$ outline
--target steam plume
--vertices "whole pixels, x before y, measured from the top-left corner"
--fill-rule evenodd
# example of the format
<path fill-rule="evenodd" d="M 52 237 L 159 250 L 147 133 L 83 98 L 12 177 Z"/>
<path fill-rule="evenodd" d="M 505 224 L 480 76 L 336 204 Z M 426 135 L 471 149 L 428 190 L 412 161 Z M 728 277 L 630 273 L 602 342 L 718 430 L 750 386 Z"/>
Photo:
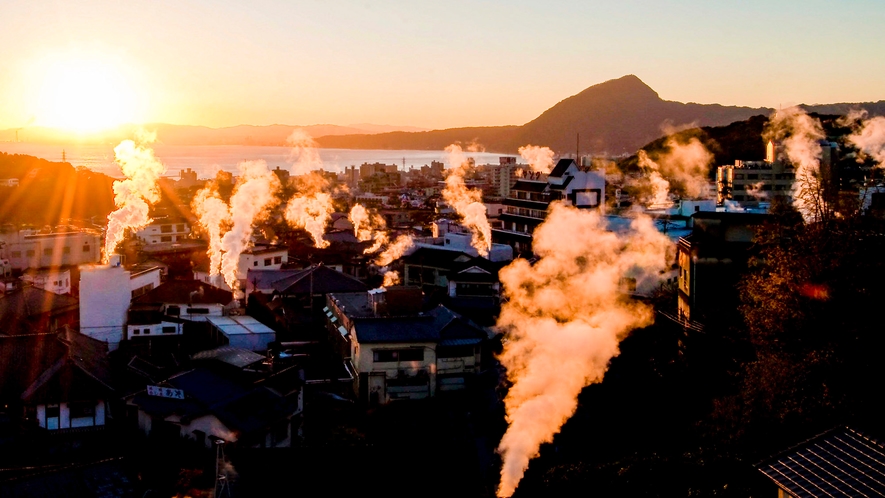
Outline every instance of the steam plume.
<path fill-rule="evenodd" d="M 329 246 L 329 242 L 323 238 L 326 226 L 333 211 L 333 207 L 330 194 L 323 192 L 317 192 L 312 195 L 296 196 L 291 199 L 286 207 L 285 218 L 293 226 L 304 229 L 311 235 L 315 247 L 324 248 Z"/>
<path fill-rule="evenodd" d="M 462 222 L 472 233 L 472 245 L 481 256 L 486 256 L 491 248 L 491 228 L 486 215 L 486 208 L 482 201 L 481 191 L 467 188 L 464 181 L 466 159 L 460 146 L 453 144 L 445 148 L 453 167 L 446 179 L 446 186 L 442 193 L 444 200 L 451 205 L 462 218 Z"/>
<path fill-rule="evenodd" d="M 374 264 L 380 267 L 384 267 L 387 266 L 397 259 L 399 259 L 413 244 L 413 240 L 411 236 L 407 235 L 400 235 L 393 243 L 389 244 L 381 254 L 375 259 Z"/>
<path fill-rule="evenodd" d="M 166 171 L 166 167 L 155 158 L 153 150 L 146 145 L 155 140 L 156 134 L 139 133 L 138 143 L 132 140 L 124 140 L 114 149 L 116 160 L 126 178 L 121 181 L 115 181 L 113 187 L 117 209 L 108 215 L 108 225 L 104 250 L 103 261 L 106 262 L 122 240 L 126 229 L 139 229 L 150 223 L 149 205 L 159 201 L 160 195 L 157 186 L 157 181 Z"/>
<path fill-rule="evenodd" d="M 317 143 L 302 129 L 295 129 L 291 135 L 287 138 L 287 142 L 292 148 L 290 155 L 290 159 L 293 164 L 290 172 L 294 175 L 301 175 L 306 174 L 315 169 L 321 168 L 323 164 L 317 147 Z"/>
<path fill-rule="evenodd" d="M 383 274 L 384 279 L 383 279 L 382 287 L 388 287 L 399 284 L 401 280 L 398 271 L 388 271 Z"/>
<path fill-rule="evenodd" d="M 553 165 L 554 152 L 547 147 L 536 146 L 529 144 L 518 149 L 518 153 L 529 165 L 532 171 L 548 174 L 552 171 Z"/>
<path fill-rule="evenodd" d="M 199 223 L 209 235 L 209 247 L 208 251 L 210 259 L 209 273 L 212 278 L 220 274 L 222 255 L 222 229 L 231 222 L 230 207 L 220 198 L 214 184 L 209 184 L 198 192 L 192 203 L 193 209 L 199 219 Z"/>
<path fill-rule="evenodd" d="M 534 266 L 520 258 L 501 271 L 500 276 L 506 297 L 497 325 L 506 332 L 505 348 L 500 358 L 513 385 L 505 398 L 508 428 L 498 448 L 503 460 L 498 496 L 511 496 L 531 459 L 537 455 L 541 444 L 550 441 L 576 409 L 578 395 L 586 385 L 601 381 L 611 358 L 619 354 L 619 342 L 633 329 L 651 324 L 653 316 L 650 306 L 631 301 L 618 291 L 621 277 L 636 278 L 638 286 L 655 281 L 668 262 L 669 241 L 655 229 L 649 217 L 634 219 L 630 231 L 618 234 L 607 231 L 604 220 L 598 212 L 580 210 L 554 202 L 544 223 L 534 233 L 533 249 L 541 258 Z"/>
<path fill-rule="evenodd" d="M 239 286 L 237 272 L 240 254 L 248 247 L 253 231 L 253 223 L 264 215 L 277 201 L 275 195 L 280 186 L 276 175 L 271 171 L 263 160 L 257 161 L 244 161 L 239 164 L 240 176 L 230 201 L 231 229 L 221 238 L 221 249 L 223 253 L 221 259 L 221 272 L 228 286 L 235 291 Z"/>
<path fill-rule="evenodd" d="M 796 169 L 796 179 L 793 186 L 793 204 L 807 222 L 822 218 L 826 209 L 820 177 L 820 158 L 823 150 L 818 140 L 825 138 L 821 123 L 796 105 L 776 112 L 770 119 L 763 136 L 774 141 L 782 141 L 787 157 Z"/>
<path fill-rule="evenodd" d="M 848 138 L 848 141 L 852 144 L 864 154 L 873 158 L 876 162 L 878 167 L 885 165 L 885 117 L 878 116 L 862 122 Z"/>
<path fill-rule="evenodd" d="M 693 137 L 686 143 L 680 143 L 676 138 L 671 136 L 666 143 L 666 151 L 652 158 L 642 149 L 638 154 L 639 165 L 649 171 L 649 176 L 648 180 L 652 190 L 650 204 L 668 206 L 672 204 L 668 194 L 672 191 L 671 182 L 675 183 L 682 192 L 689 198 L 704 198 L 710 195 L 708 181 L 709 166 L 714 157 L 699 140 Z"/>

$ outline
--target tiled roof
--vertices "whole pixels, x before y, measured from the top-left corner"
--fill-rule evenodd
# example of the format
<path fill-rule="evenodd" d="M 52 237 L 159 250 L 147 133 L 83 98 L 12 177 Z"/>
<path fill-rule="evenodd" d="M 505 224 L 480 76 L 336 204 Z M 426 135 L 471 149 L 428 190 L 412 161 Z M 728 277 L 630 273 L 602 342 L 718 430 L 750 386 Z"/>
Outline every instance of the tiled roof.
<path fill-rule="evenodd" d="M 756 468 L 789 494 L 797 498 L 834 497 L 885 496 L 885 445 L 851 428 L 840 427 L 815 437 L 758 464 Z"/>
<path fill-rule="evenodd" d="M 283 294 L 326 294 L 334 292 L 357 292 L 369 290 L 367 286 L 360 281 L 350 276 L 337 271 L 324 265 L 316 265 L 301 272 L 281 279 L 272 284 L 273 289 Z"/>
<path fill-rule="evenodd" d="M 482 340 L 488 337 L 485 331 L 458 314 L 442 306 L 438 307 L 421 315 L 405 317 L 377 318 L 355 318 L 354 323 L 358 342 L 367 343 L 400 342 L 437 342 L 445 340 L 462 339 L 471 339 Z"/>
<path fill-rule="evenodd" d="M 531 181 L 523 180 L 517 180 L 513 187 L 511 187 L 511 191 L 515 190 L 519 191 L 538 192 L 543 192 L 547 186 L 546 182 Z"/>
<path fill-rule="evenodd" d="M 560 159 L 554 168 L 548 176 L 550 177 L 561 178 L 571 164 L 575 163 L 574 159 Z"/>
<path fill-rule="evenodd" d="M 217 304 L 228 305 L 233 299 L 233 293 L 220 289 L 206 283 L 195 280 L 171 280 L 134 299 L 133 303 L 147 304 L 151 303 L 164 304 L 162 303 Z"/>

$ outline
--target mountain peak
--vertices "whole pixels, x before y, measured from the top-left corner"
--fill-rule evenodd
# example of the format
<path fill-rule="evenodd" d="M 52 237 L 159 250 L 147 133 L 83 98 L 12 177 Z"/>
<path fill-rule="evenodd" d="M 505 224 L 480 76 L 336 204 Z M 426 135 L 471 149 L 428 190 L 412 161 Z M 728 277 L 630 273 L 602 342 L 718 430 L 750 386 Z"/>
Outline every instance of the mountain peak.
<path fill-rule="evenodd" d="M 629 74 L 616 79 L 609 80 L 589 87 L 575 96 L 593 96 L 597 98 L 608 98 L 615 97 L 619 99 L 640 100 L 659 100 L 660 98 L 656 92 L 639 78 L 633 74 Z"/>

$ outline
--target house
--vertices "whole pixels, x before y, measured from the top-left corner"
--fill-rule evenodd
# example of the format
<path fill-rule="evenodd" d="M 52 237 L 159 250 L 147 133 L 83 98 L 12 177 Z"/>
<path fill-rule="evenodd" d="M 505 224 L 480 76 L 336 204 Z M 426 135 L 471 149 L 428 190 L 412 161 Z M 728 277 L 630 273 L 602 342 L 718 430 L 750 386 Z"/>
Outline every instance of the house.
<path fill-rule="evenodd" d="M 79 304 L 77 299 L 65 294 L 57 294 L 25 284 L 12 281 L 7 287 L 13 287 L 0 294 L 0 336 L 57 332 L 67 325 L 74 326 L 78 322 Z"/>
<path fill-rule="evenodd" d="M 806 498 L 872 496 L 885 496 L 885 444 L 849 427 L 838 427 L 810 439 L 756 464 L 755 468 L 777 485 L 779 498 Z"/>
<path fill-rule="evenodd" d="M 247 285 L 247 271 L 259 269 L 270 270 L 278 270 L 289 261 L 288 248 L 271 244 L 256 244 L 240 253 L 237 269 L 237 278 L 240 284 L 240 289 L 245 289 Z M 194 270 L 193 279 L 230 291 L 231 289 L 220 275 L 211 276 L 207 266 Z"/>
<path fill-rule="evenodd" d="M 56 268 L 38 269 L 31 269 L 24 272 L 20 279 L 34 287 L 58 294 L 71 294 L 71 272 L 69 268 L 65 268 L 55 267 Z"/>
<path fill-rule="evenodd" d="M 544 221 L 550 202 L 560 201 L 580 209 L 603 209 L 605 204 L 605 177 L 603 172 L 594 171 L 580 166 L 572 159 L 561 159 L 547 176 L 540 173 L 528 173 L 511 187 L 509 196 L 503 200 L 504 210 L 499 216 L 502 226 L 492 230 L 494 242 L 510 245 L 516 253 L 530 254 L 532 235 L 536 227 Z"/>
<path fill-rule="evenodd" d="M 238 316 L 224 316 L 220 317 L 212 316 L 207 318 L 210 329 L 210 334 L 215 344 L 219 346 L 230 346 L 249 350 L 254 352 L 267 350 L 270 343 L 276 340 L 276 332 L 253 317 L 240 315 Z"/>
<path fill-rule="evenodd" d="M 173 317 L 192 322 L 205 322 L 210 317 L 219 317 L 225 315 L 225 310 L 231 308 L 234 303 L 233 294 L 229 291 L 225 290 L 194 280 L 170 280 L 132 300 L 133 305 L 139 305 L 146 306 L 150 305 L 157 306 L 159 311 L 166 316 Z"/>
<path fill-rule="evenodd" d="M 238 447 L 257 448 L 290 447 L 299 430 L 300 425 L 299 416 L 303 410 L 303 398 L 298 391 L 285 396 L 267 387 L 255 385 L 202 366 L 172 376 L 158 385 L 126 397 L 126 402 L 136 413 L 138 428 L 146 434 L 161 438 L 188 437 L 207 447 L 212 447 L 216 439 Z"/>
<path fill-rule="evenodd" d="M 21 421 L 25 426 L 36 427 L 55 433 L 103 428 L 107 424 L 108 401 L 114 397 L 106 344 L 75 332 L 68 326 L 57 333 L 4 337 L 0 336 L 0 389 L 0 412 L 5 412 L 6 418 Z"/>
<path fill-rule="evenodd" d="M 488 332 L 442 305 L 426 312 L 420 312 L 421 294 L 420 289 L 403 287 L 389 287 L 362 293 L 345 293 L 329 294 L 327 301 L 327 329 L 339 346 L 341 352 L 355 373 L 354 391 L 362 401 L 371 405 L 382 404 L 395 400 L 429 398 L 445 391 L 462 390 L 479 373 L 483 345 L 490 336 Z"/>

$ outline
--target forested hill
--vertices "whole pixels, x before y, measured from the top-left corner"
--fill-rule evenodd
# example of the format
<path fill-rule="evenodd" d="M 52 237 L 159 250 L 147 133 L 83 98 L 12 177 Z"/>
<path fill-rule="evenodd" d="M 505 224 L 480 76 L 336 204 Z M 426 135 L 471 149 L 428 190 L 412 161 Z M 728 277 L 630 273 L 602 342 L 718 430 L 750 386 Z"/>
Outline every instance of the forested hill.
<path fill-rule="evenodd" d="M 84 169 L 78 171 L 70 163 L 52 162 L 32 156 L 0 153 L 0 179 L 19 178 L 19 187 L 0 187 L 0 223 L 30 223 L 40 225 L 68 224 L 72 220 L 104 219 L 114 209 L 113 178 Z"/>
<path fill-rule="evenodd" d="M 643 145 L 661 136 L 667 126 L 690 124 L 705 126 L 723 125 L 759 114 L 770 114 L 770 109 L 673 102 L 661 99 L 658 94 L 633 74 L 592 86 L 558 103 L 533 120 L 521 126 L 474 128 L 458 128 L 417 133 L 388 133 L 373 135 L 351 135 L 322 137 L 317 141 L 324 147 L 392 149 L 441 149 L 456 141 L 466 144 L 477 143 L 494 152 L 515 153 L 518 147 L 529 143 L 547 146 L 559 152 L 575 151 L 577 135 L 580 134 L 581 152 L 618 154 L 634 152 Z"/>

